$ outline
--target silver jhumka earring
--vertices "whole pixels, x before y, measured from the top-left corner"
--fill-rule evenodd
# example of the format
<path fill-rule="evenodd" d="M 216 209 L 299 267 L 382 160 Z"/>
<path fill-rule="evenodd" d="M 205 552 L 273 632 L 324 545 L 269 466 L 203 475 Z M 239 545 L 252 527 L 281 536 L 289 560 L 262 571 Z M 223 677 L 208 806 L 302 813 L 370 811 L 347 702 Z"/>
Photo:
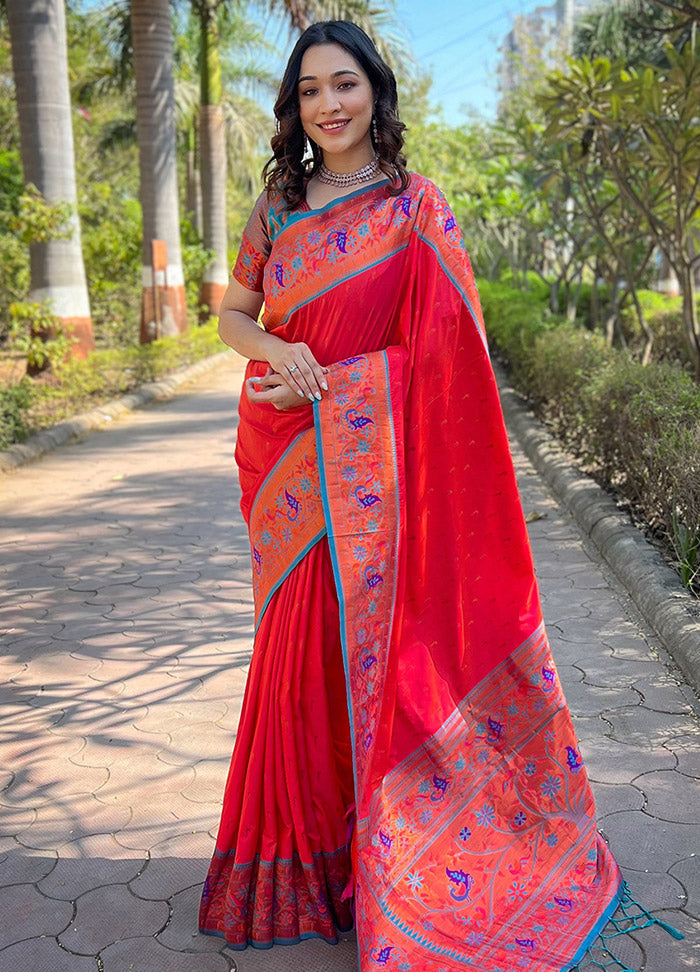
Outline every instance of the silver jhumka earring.
<path fill-rule="evenodd" d="M 373 140 L 376 146 L 377 140 L 377 124 L 376 117 L 373 116 L 372 123 L 371 127 Z"/>

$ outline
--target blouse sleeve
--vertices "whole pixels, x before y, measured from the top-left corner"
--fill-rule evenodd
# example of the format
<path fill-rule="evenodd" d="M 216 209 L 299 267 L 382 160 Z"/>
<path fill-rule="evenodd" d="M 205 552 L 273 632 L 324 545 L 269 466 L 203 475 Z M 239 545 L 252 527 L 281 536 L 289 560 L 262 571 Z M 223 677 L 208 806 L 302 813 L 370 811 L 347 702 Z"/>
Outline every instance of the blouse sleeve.
<path fill-rule="evenodd" d="M 269 206 L 266 190 L 258 198 L 244 231 L 238 256 L 233 271 L 234 278 L 246 288 L 254 292 L 263 293 L 263 272 L 270 253 L 271 247 L 267 218 Z"/>

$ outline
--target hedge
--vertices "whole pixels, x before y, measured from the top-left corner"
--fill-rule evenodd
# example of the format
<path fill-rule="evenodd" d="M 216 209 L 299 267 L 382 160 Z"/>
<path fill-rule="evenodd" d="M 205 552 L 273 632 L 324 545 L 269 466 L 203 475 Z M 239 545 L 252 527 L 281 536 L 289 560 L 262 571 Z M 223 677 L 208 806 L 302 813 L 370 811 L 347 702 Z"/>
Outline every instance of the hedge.
<path fill-rule="evenodd" d="M 480 290 L 489 341 L 496 355 L 508 365 L 515 387 L 526 395 L 539 415 L 571 454 L 582 460 L 596 479 L 626 502 L 635 517 L 643 521 L 654 538 L 661 539 L 687 587 L 700 594 L 700 387 L 682 368 L 666 363 L 653 363 L 645 367 L 624 352 L 608 346 L 600 335 L 547 315 L 540 296 L 482 280 Z"/>
<path fill-rule="evenodd" d="M 149 344 L 95 351 L 85 360 L 71 359 L 56 365 L 52 373 L 37 379 L 25 377 L 17 383 L 0 383 L 0 448 L 6 448 L 16 442 L 24 441 L 30 434 L 107 400 L 123 394 L 144 383 L 163 376 L 180 367 L 223 350 L 223 346 L 218 336 L 216 321 L 212 320 L 201 327 L 192 327 L 180 336 L 160 339 Z"/>

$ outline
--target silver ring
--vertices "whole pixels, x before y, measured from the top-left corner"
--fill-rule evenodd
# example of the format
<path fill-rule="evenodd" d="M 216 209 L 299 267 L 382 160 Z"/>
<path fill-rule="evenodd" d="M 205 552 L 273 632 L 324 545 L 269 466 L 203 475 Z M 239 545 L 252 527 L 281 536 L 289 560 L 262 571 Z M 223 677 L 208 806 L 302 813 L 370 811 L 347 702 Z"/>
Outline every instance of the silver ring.
<path fill-rule="evenodd" d="M 295 364 L 293 365 L 288 367 L 288 371 L 291 373 L 292 373 L 297 370 L 298 370 L 298 366 Z"/>

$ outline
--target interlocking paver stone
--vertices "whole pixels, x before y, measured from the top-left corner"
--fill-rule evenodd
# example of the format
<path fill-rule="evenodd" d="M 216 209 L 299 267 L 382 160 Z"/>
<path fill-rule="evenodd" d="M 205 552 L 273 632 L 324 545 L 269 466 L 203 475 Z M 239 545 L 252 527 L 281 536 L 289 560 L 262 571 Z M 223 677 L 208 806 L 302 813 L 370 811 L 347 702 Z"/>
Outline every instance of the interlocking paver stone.
<path fill-rule="evenodd" d="M 55 938 L 33 937 L 15 944 L 0 952 L 0 967 L 11 972 L 58 972 L 95 972 L 96 967 L 94 958 L 74 955 L 60 947 Z"/>
<path fill-rule="evenodd" d="M 694 733 L 687 735 L 681 735 L 673 738 L 673 750 L 678 760 L 678 764 L 677 768 L 679 772 L 691 778 L 700 779 L 700 733 Z"/>
<path fill-rule="evenodd" d="M 125 885 L 104 885 L 87 893 L 77 899 L 75 919 L 58 938 L 61 944 L 70 951 L 84 955 L 94 955 L 114 943 L 127 938 L 155 935 L 165 924 L 169 916 L 169 909 L 165 901 L 148 901 L 134 896 Z"/>
<path fill-rule="evenodd" d="M 685 824 L 660 821 L 644 812 L 624 811 L 607 817 L 602 828 L 616 851 L 618 862 L 623 869 L 628 866 L 637 870 L 643 869 L 641 865 L 650 870 L 663 871 L 668 869 L 670 861 L 677 861 L 689 856 L 696 848 L 700 848 L 700 822 L 695 824 Z"/>
<path fill-rule="evenodd" d="M 57 863 L 57 857 L 55 853 L 47 852 L 41 852 L 15 845 L 15 847 L 5 850 L 0 861 L 0 888 L 15 884 L 33 884 L 39 882 L 49 874 L 55 867 Z"/>
<path fill-rule="evenodd" d="M 253 608 L 247 533 L 240 515 L 233 451 L 234 401 L 242 370 L 234 358 L 206 376 L 187 394 L 137 413 L 2 480 L 0 541 L 4 541 L 0 624 L 6 629 L 0 653 L 0 914 L 23 939 L 0 953 L 0 969 L 96 970 L 98 953 L 105 972 L 226 972 L 236 965 L 240 972 L 355 972 L 358 963 L 352 934 L 335 947 L 316 940 L 291 947 L 233 952 L 219 939 L 197 935 L 198 895 L 213 849 L 221 799 L 250 659 Z M 645 963 L 645 972 L 678 972 L 699 967 L 700 878 L 695 850 L 700 839 L 697 790 L 700 773 L 700 733 L 693 698 L 659 659 L 657 644 L 601 565 L 515 445 L 514 454 L 525 510 L 541 514 L 529 527 L 548 629 L 596 795 L 600 823 L 640 900 L 688 936 L 677 943 L 658 928 L 645 929 L 620 949 L 635 969 Z"/>
<path fill-rule="evenodd" d="M 172 918 L 164 930 L 158 934 L 157 939 L 160 943 L 169 948 L 178 951 L 221 951 L 221 941 L 217 937 L 199 934 L 196 930 L 201 892 L 201 883 L 192 886 L 176 893 L 171 899 Z M 201 875 L 194 872 L 190 876 L 196 876 L 197 881 L 201 882 Z"/>
<path fill-rule="evenodd" d="M 667 771 L 660 770 L 635 778 L 635 785 L 644 791 L 647 801 L 646 812 L 657 819 L 679 823 L 700 824 L 700 783 L 694 787 L 695 795 L 695 804 L 687 804 L 675 799 L 679 783 L 678 774 L 675 770 Z M 700 844 L 697 851 L 700 852 Z"/>
<path fill-rule="evenodd" d="M 150 939 L 142 938 L 131 938 L 117 943 L 102 951 L 101 958 L 105 972 L 162 972 L 217 972 L 227 972 L 236 966 L 224 955 L 212 952 L 189 954 L 185 952 L 175 952 Z"/>
<path fill-rule="evenodd" d="M 3 918 L 0 922 L 0 949 L 26 938 L 34 936 L 38 933 L 56 935 L 63 931 L 71 920 L 73 913 L 72 905 L 67 902 L 50 899 L 40 893 L 32 884 L 24 883 L 0 888 L 0 914 Z"/>
<path fill-rule="evenodd" d="M 37 886 L 46 896 L 69 900 L 74 900 L 89 891 L 99 888 L 104 884 L 126 883 L 136 877 L 146 864 L 146 859 L 123 849 L 110 834 L 99 834 L 72 841 L 57 848 L 58 859 L 54 868 Z"/>
<path fill-rule="evenodd" d="M 162 856 L 149 859 L 141 875 L 129 882 L 129 887 L 135 895 L 148 899 L 159 900 L 167 900 L 194 885 L 197 887 L 197 901 L 201 893 L 201 886 L 206 875 L 207 866 L 201 859 L 195 860 L 185 857 Z M 192 934 L 194 926 L 188 925 L 186 929 L 188 934 Z M 174 934 L 180 933 L 175 929 Z M 172 926 L 172 921 L 168 927 Z"/>
<path fill-rule="evenodd" d="M 687 896 L 687 904 L 685 910 L 700 921 L 700 850 L 691 856 L 672 865 L 668 872 L 680 882 Z"/>

